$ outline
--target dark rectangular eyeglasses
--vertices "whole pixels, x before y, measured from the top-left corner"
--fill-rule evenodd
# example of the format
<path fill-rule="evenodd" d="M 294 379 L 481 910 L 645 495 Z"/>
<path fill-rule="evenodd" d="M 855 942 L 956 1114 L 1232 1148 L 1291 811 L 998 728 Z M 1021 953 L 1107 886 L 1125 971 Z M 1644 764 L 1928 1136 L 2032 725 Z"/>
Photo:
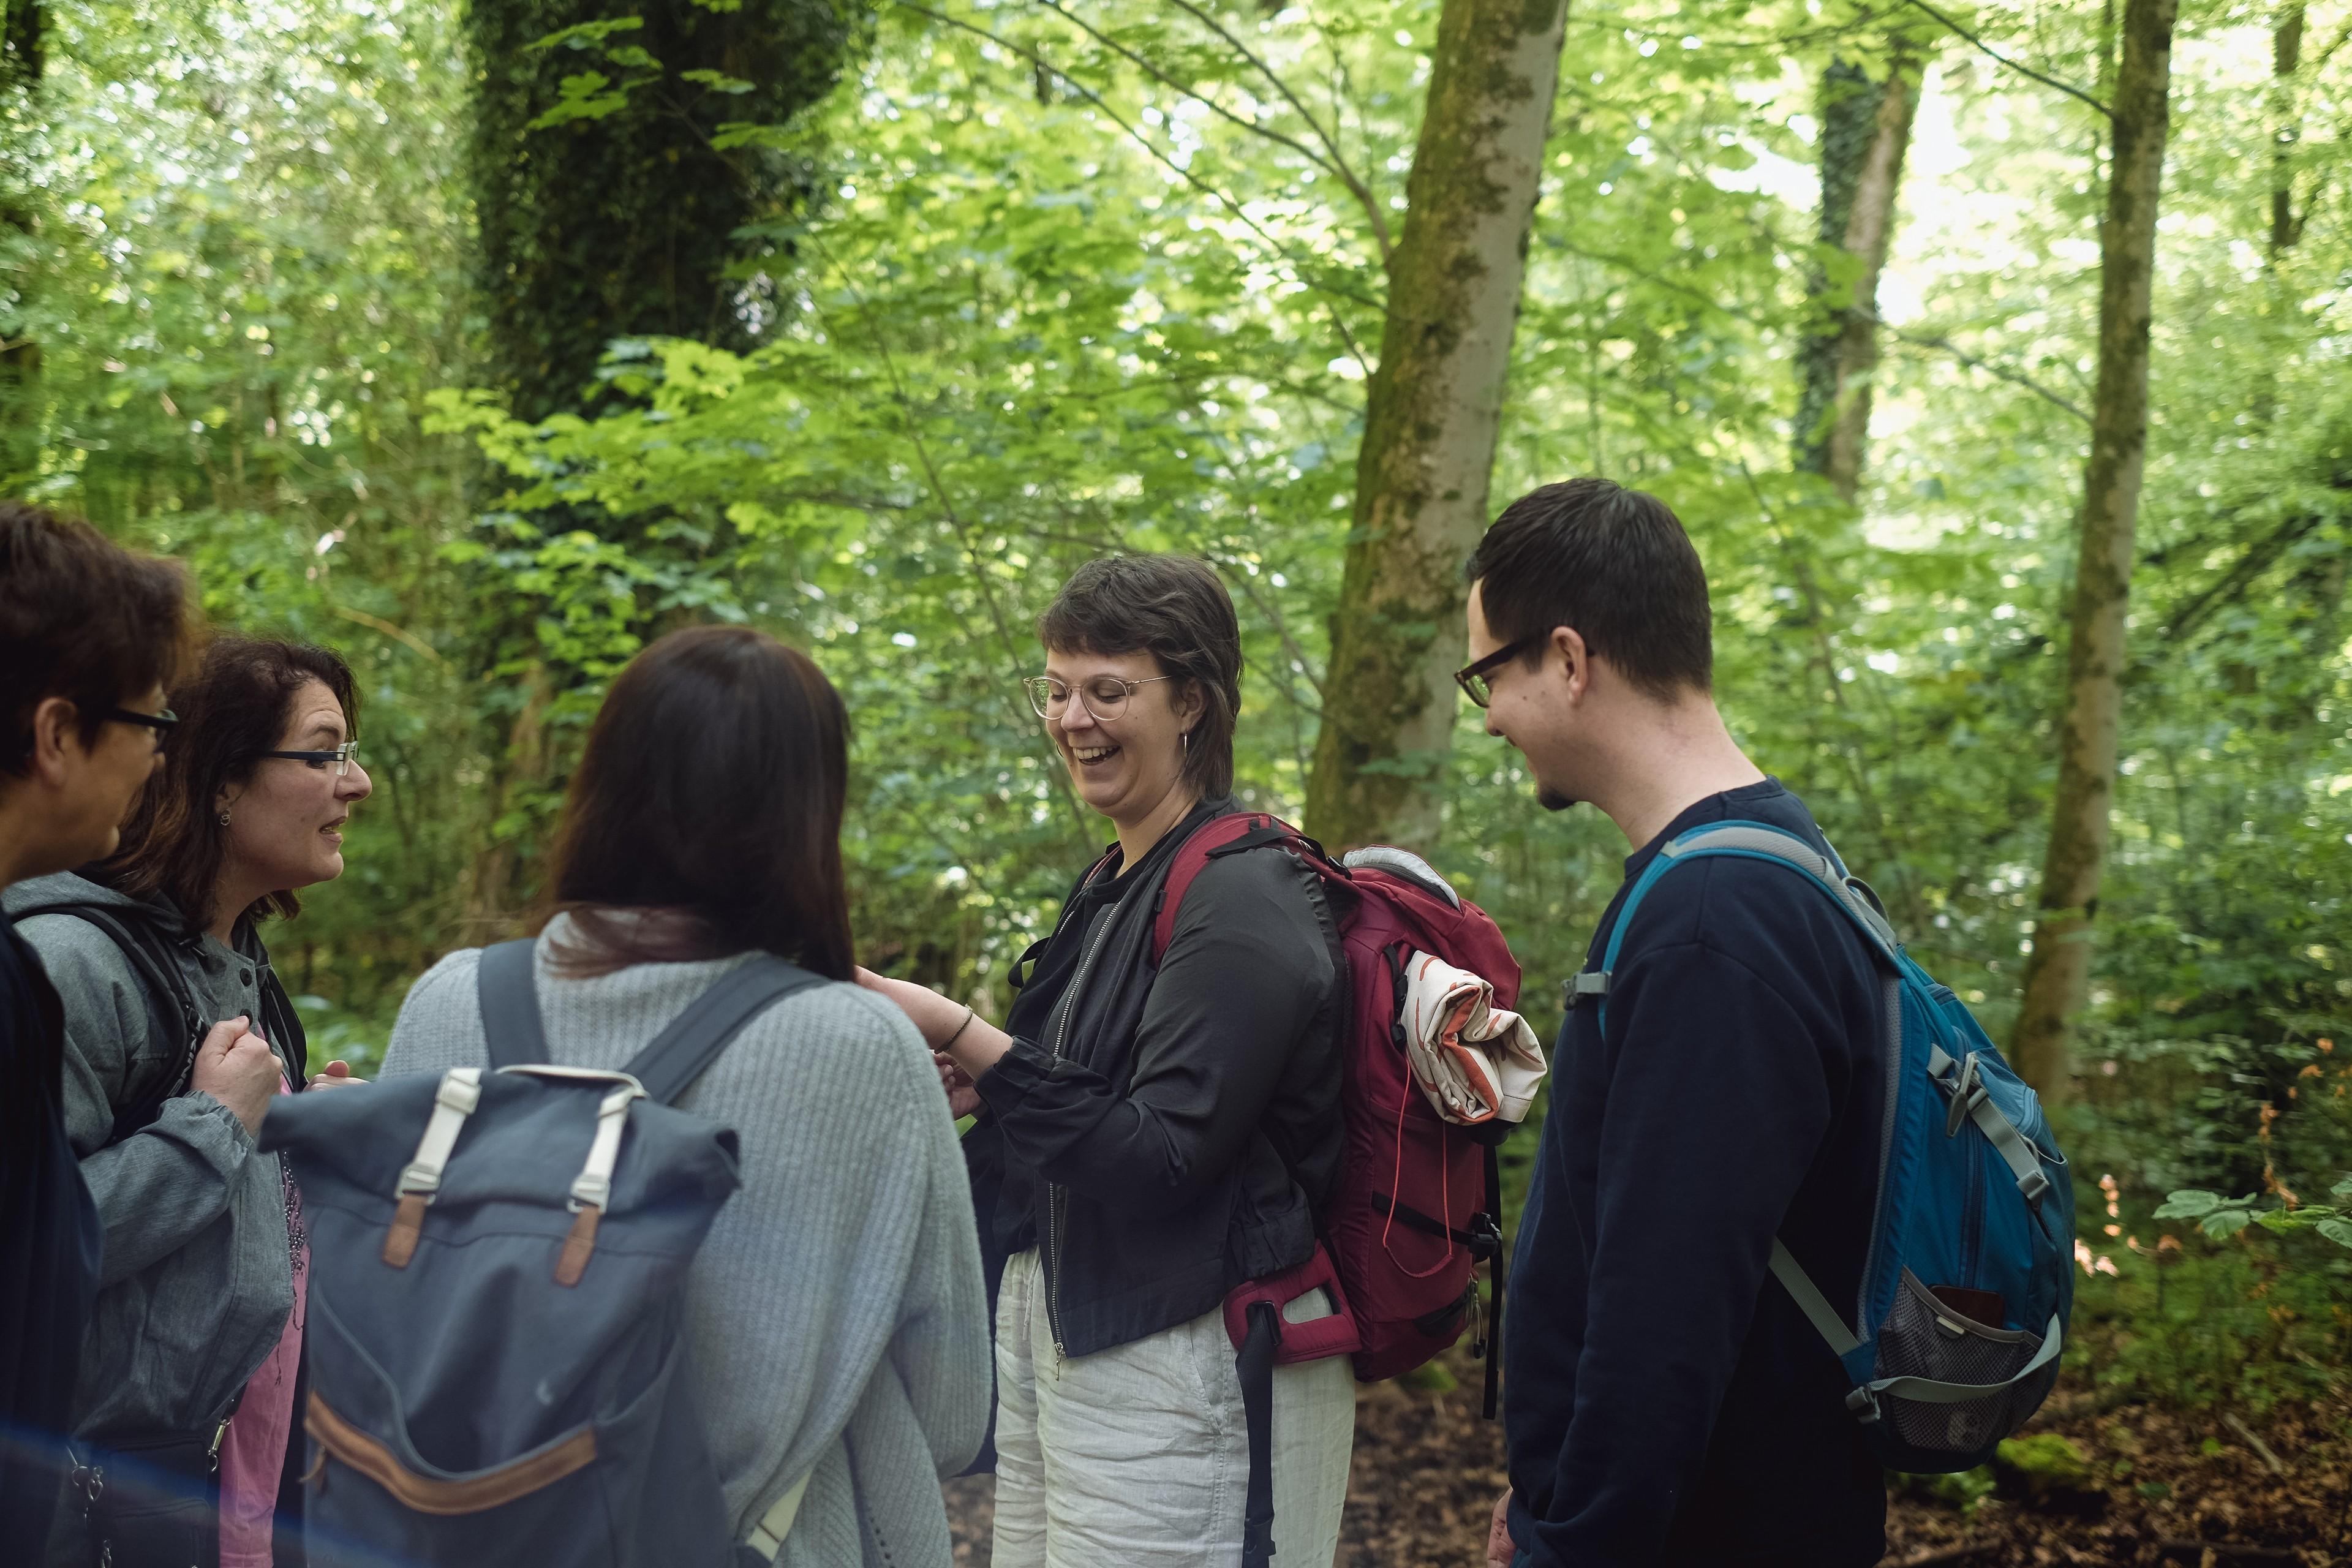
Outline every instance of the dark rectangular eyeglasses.
<path fill-rule="evenodd" d="M 1517 640 L 1457 670 L 1453 678 L 1474 704 L 1482 710 L 1488 708 L 1491 699 L 1491 673 L 1543 639 L 1545 634 L 1534 634 Z"/>

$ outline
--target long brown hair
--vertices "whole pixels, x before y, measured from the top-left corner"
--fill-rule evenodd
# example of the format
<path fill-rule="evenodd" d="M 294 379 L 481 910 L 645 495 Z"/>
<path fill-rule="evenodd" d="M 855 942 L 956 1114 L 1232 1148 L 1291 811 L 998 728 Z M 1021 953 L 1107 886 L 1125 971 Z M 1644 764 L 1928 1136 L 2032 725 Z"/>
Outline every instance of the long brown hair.
<path fill-rule="evenodd" d="M 549 913 L 571 913 L 577 935 L 552 956 L 571 974 L 607 973 L 634 963 L 697 961 L 755 950 L 772 952 L 835 980 L 850 980 L 855 967 L 839 839 L 846 792 L 846 714 L 837 692 L 812 659 L 765 634 L 746 627 L 700 626 L 668 634 L 637 655 L 614 680 L 590 731 L 583 760 L 571 779 L 554 853 Z"/>
<path fill-rule="evenodd" d="M 194 675 L 171 689 L 168 700 L 180 720 L 166 749 L 164 765 L 147 787 L 124 828 L 119 851 L 99 869 L 100 879 L 131 898 L 167 897 L 195 931 L 211 927 L 216 913 L 213 905 L 228 838 L 215 805 L 223 788 L 250 780 L 259 753 L 279 748 L 296 696 L 313 679 L 327 686 L 341 706 L 349 733 L 356 735 L 359 703 L 352 673 L 337 653 L 314 645 L 222 635 L 209 644 Z M 238 915 L 242 917 L 293 916 L 301 907 L 293 889 L 268 893 Z"/>

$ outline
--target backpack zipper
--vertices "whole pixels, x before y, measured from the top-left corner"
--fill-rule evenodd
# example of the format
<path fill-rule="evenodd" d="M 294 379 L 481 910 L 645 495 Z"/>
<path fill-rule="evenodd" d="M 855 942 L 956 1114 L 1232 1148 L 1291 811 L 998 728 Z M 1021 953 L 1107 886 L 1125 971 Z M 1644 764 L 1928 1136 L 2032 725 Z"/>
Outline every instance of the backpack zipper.
<path fill-rule="evenodd" d="M 1971 1122 L 1964 1131 L 1969 1139 L 1965 1162 L 1967 1187 L 1963 1224 L 1962 1273 L 1965 1283 L 1972 1289 L 1978 1285 L 1984 1215 L 1983 1135 Z"/>
<path fill-rule="evenodd" d="M 1062 1184 L 1048 1183 L 1048 1223 L 1045 1240 L 1047 1279 L 1047 1311 L 1049 1330 L 1055 1347 L 1057 1365 L 1067 1357 L 1060 1320 L 1061 1252 L 1066 1233 L 1067 1191 Z M 1060 1061 L 1072 1019 L 1093 963 L 1116 919 L 1117 901 L 1100 916 L 1099 922 L 1064 994 L 1060 1018 L 1050 1047 L 1049 1063 Z"/>

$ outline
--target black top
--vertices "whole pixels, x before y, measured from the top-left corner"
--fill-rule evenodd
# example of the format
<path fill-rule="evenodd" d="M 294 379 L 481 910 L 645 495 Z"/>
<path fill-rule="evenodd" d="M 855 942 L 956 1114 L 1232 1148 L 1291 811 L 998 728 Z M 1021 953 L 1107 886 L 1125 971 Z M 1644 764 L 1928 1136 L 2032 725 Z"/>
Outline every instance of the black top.
<path fill-rule="evenodd" d="M 38 1562 L 48 1533 L 80 1352 L 82 1329 L 98 1285 L 102 1231 L 65 1131 L 59 1094 L 63 1030 L 60 1004 L 32 949 L 0 922 L 0 1560 Z"/>
<path fill-rule="evenodd" d="M 1842 1402 L 1847 1385 L 1837 1361 L 1767 1268 L 1776 1232 L 1832 1301 L 1856 1296 L 1874 1205 L 1883 1093 L 1875 961 L 1844 915 L 1788 868 L 1722 857 L 1678 868 L 1650 889 L 1627 932 L 1611 984 L 1604 1038 L 1590 1002 L 1570 1012 L 1555 1050 L 1550 1108 L 1516 1245 L 1504 1346 L 1512 1533 L 1536 1568 L 1612 1568 L 1664 1563 L 1754 1568 L 1860 1568 L 1884 1554 L 1884 1480 Z M 1769 780 L 1698 801 L 1624 864 L 1629 888 L 1665 842 L 1695 826 L 1731 817 L 1760 821 L 1827 847 L 1801 800 Z M 1595 969 L 1625 891 L 1619 889 L 1586 964 Z"/>
<path fill-rule="evenodd" d="M 1339 1028 L 1345 1005 L 1344 959 L 1318 878 L 1286 851 L 1274 846 L 1211 859 L 1187 890 L 1161 963 L 1150 963 L 1150 933 L 1169 867 L 1186 836 L 1234 805 L 1223 800 L 1200 806 L 1121 878 L 1115 851 L 1075 889 L 1007 1020 L 1012 1049 L 977 1081 L 986 1109 L 967 1139 L 992 1279 L 1009 1252 L 1041 1244 L 1055 1337 L 1072 1356 L 1128 1343 L 1211 1311 L 1233 1287 L 1306 1262 L 1341 1155 Z"/>

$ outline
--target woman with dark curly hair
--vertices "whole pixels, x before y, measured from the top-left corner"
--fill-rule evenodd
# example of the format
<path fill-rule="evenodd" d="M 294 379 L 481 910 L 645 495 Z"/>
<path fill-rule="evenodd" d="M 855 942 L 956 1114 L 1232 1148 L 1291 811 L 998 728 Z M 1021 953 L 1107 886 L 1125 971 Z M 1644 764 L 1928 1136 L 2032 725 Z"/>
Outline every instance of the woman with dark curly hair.
<path fill-rule="evenodd" d="M 55 1564 L 105 1561 L 270 1568 L 274 1514 L 289 1451 L 299 1362 L 306 1247 L 294 1186 L 277 1156 L 257 1151 L 254 1135 L 273 1096 L 300 1087 L 356 1082 L 339 1061 L 306 1082 L 304 1037 L 258 935 L 260 921 L 299 911 L 298 889 L 341 874 L 341 826 L 372 784 L 355 758 L 356 699 L 351 671 L 335 653 L 303 644 L 222 637 L 169 697 L 178 721 L 163 767 L 124 830 L 119 852 L 86 874 L 61 873 L 11 887 L 5 908 L 53 980 L 64 1004 L 67 1131 L 104 1227 L 103 1267 L 73 1405 L 72 1477 L 50 1542 Z"/>

